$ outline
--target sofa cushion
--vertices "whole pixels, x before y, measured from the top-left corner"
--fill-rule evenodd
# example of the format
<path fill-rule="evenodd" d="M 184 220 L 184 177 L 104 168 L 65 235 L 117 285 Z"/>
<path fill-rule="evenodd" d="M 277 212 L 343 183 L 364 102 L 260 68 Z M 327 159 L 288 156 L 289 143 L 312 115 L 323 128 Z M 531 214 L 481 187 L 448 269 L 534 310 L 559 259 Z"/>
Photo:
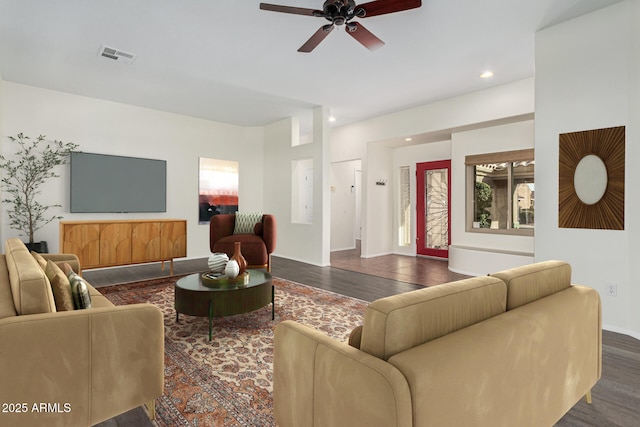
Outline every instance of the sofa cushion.
<path fill-rule="evenodd" d="M 241 253 L 249 265 L 263 265 L 268 263 L 268 256 L 267 249 L 264 242 L 261 237 L 254 234 L 240 234 L 238 235 L 232 235 L 219 239 L 214 246 L 215 252 L 225 252 L 230 258 L 233 254 L 235 249 L 235 242 L 241 242 Z"/>
<path fill-rule="evenodd" d="M 114 307 L 114 304 L 107 298 L 103 295 L 90 284 L 85 281 L 87 285 L 91 299 L 91 304 L 92 308 Z"/>
<path fill-rule="evenodd" d="M 65 274 L 55 263 L 48 259 L 46 266 L 45 273 L 51 284 L 57 311 L 69 311 L 74 310 L 74 306 L 73 297 L 69 280 Z"/>
<path fill-rule="evenodd" d="M 507 291 L 505 283 L 499 279 L 485 276 L 468 279 L 409 292 L 377 300 L 370 304 L 365 312 L 360 346 L 361 350 L 385 360 L 398 353 L 505 312 Z"/>
<path fill-rule="evenodd" d="M 261 222 L 263 214 L 260 212 L 236 212 L 235 217 L 235 223 L 234 230 L 233 234 L 243 234 L 254 233 L 255 224 Z"/>
<path fill-rule="evenodd" d="M 5 243 L 5 254 L 7 267 L 9 274 L 9 279 L 15 308 L 18 315 L 43 313 L 56 312 L 53 294 L 49 281 L 44 272 L 30 253 L 22 241 L 17 238 L 10 238 Z"/>
<path fill-rule="evenodd" d="M 565 262 L 552 260 L 519 267 L 491 274 L 492 277 L 499 278 L 505 282 L 507 286 L 507 310 L 511 310 L 567 288 L 571 286 L 571 266 Z"/>

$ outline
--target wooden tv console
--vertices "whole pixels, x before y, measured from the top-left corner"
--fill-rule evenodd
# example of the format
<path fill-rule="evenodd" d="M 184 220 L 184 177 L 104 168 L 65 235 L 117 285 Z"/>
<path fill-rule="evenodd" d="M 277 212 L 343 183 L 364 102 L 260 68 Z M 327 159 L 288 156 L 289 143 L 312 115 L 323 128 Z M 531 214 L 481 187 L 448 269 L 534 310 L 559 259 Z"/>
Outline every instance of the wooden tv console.
<path fill-rule="evenodd" d="M 169 272 L 173 275 L 173 258 L 186 257 L 186 220 L 174 219 L 155 219 L 151 220 L 110 220 L 60 221 L 60 253 L 74 253 L 79 257 L 81 268 L 86 269 L 162 261 L 162 267 L 164 270 L 164 261 L 170 261 L 171 267 Z"/>

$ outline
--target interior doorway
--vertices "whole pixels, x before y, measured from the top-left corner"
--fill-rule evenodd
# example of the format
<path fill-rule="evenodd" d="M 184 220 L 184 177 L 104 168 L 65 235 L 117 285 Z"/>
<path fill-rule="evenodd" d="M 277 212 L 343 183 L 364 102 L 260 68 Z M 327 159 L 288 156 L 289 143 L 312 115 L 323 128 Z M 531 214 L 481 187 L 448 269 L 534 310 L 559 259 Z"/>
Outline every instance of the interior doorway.
<path fill-rule="evenodd" d="M 355 250 L 360 247 L 361 231 L 361 201 L 362 197 L 361 180 L 361 160 L 352 160 L 349 161 L 331 163 L 331 251 Z"/>
<path fill-rule="evenodd" d="M 416 250 L 418 255 L 431 256 L 441 258 L 448 258 L 448 248 L 450 244 L 450 198 L 451 160 L 419 163 L 416 166 L 416 182 L 417 194 L 416 205 L 417 209 Z"/>

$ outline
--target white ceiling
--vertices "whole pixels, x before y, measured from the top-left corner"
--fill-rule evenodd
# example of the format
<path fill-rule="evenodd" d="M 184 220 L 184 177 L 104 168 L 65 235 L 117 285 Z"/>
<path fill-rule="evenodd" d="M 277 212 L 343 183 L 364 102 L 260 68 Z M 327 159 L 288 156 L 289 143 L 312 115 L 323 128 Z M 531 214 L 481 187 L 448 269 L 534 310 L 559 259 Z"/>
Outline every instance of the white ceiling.
<path fill-rule="evenodd" d="M 302 123 L 311 119 L 311 108 L 320 105 L 328 106 L 340 125 L 532 76 L 534 72 L 534 35 L 537 30 L 621 1 L 609 0 L 423 0 L 422 8 L 358 20 L 387 44 L 371 53 L 341 30 L 332 32 L 310 55 L 296 51 L 326 20 L 319 18 L 261 11 L 258 0 L 0 0 L 0 75 L 4 80 L 245 126 L 261 126 L 291 115 L 300 116 Z M 130 66 L 98 56 L 101 44 L 138 55 Z M 268 0 L 276 4 L 321 9 L 323 0 Z M 496 73 L 492 79 L 482 80 L 478 75 L 489 68 Z"/>

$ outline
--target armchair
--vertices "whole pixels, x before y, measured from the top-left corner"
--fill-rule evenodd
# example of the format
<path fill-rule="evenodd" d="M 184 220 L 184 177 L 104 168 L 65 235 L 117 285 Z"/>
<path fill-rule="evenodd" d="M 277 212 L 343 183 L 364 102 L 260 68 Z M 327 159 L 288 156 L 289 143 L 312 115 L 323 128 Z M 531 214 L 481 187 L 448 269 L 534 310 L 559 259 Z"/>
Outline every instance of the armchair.
<path fill-rule="evenodd" d="M 271 255 L 275 249 L 276 243 L 276 221 L 274 215 L 264 214 L 261 221 L 256 223 L 253 229 L 253 233 L 248 233 L 234 234 L 236 218 L 236 214 L 219 214 L 213 216 L 210 221 L 210 248 L 211 252 L 223 252 L 230 256 L 233 255 L 235 242 L 241 242 L 241 248 L 242 254 L 246 260 L 249 268 L 266 268 L 269 273 L 271 270 Z"/>

